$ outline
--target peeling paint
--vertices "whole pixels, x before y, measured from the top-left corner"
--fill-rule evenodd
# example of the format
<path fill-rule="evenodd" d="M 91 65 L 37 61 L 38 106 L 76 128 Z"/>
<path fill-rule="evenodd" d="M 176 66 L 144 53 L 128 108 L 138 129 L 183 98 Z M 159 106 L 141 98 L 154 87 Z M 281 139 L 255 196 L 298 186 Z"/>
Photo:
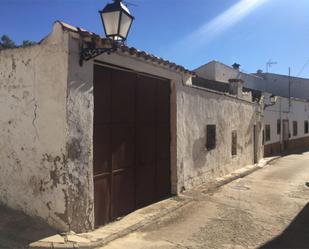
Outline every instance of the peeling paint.
<path fill-rule="evenodd" d="M 0 161 L 0 202 L 12 208 L 18 209 L 29 215 L 38 216 L 48 221 L 50 225 L 60 230 L 68 230 L 68 217 L 59 218 L 55 213 L 66 213 L 64 190 L 67 194 L 68 184 L 68 174 L 66 144 L 67 127 L 66 112 L 66 99 L 68 56 L 66 51 L 65 34 L 53 33 L 42 44 L 24 49 L 16 49 L 1 51 L 0 56 L 0 114 L 1 118 L 0 123 Z"/>
<path fill-rule="evenodd" d="M 81 149 L 82 151 L 81 144 L 81 139 L 74 138 L 68 143 L 67 148 L 68 154 L 68 158 L 73 161 L 79 159 L 81 155 Z"/>

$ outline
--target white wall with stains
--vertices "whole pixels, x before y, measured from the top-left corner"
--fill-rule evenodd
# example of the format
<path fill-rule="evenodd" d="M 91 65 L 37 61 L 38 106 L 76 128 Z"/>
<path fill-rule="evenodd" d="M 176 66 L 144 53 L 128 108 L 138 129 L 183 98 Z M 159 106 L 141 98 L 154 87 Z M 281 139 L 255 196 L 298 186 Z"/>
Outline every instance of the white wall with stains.
<path fill-rule="evenodd" d="M 66 113 L 66 103 L 68 68 L 68 58 L 67 37 L 62 35 L 59 31 L 59 27 L 55 27 L 53 34 L 46 38 L 41 44 L 25 48 L 9 49 L 0 52 L 0 165 L 0 202 L 15 209 L 21 210 L 30 215 L 41 217 L 53 226 L 62 230 L 68 229 L 66 210 L 66 200 L 68 178 L 67 173 L 66 136 L 67 132 Z"/>
<path fill-rule="evenodd" d="M 0 51 L 0 173 L 0 202 L 13 208 L 21 210 L 30 215 L 41 217 L 54 227 L 60 230 L 80 232 L 91 230 L 94 226 L 93 181 L 93 78 L 94 62 L 124 68 L 140 73 L 146 73 L 170 80 L 171 90 L 171 171 L 172 193 L 178 193 L 185 188 L 189 188 L 223 175 L 253 162 L 253 124 L 257 124 L 260 133 L 261 122 L 258 105 L 235 97 L 195 88 L 191 85 L 191 75 L 176 71 L 163 64 L 156 64 L 151 61 L 133 56 L 129 53 L 116 52 L 111 54 L 104 54 L 84 63 L 82 67 L 78 64 L 81 40 L 79 34 L 63 28 L 58 21 L 54 26 L 53 31 L 41 44 L 21 49 Z M 217 146 L 215 150 L 205 151 L 205 130 L 207 124 L 217 124 Z M 238 156 L 231 156 L 231 130 L 238 130 Z M 259 158 L 262 151 L 259 139 Z"/>
<path fill-rule="evenodd" d="M 305 134 L 305 121 L 309 121 L 309 101 L 298 99 L 292 98 L 289 102 L 289 98 L 278 97 L 276 104 L 272 106 L 267 107 L 264 112 L 265 125 L 270 125 L 270 140 L 265 140 L 265 145 L 276 143 L 282 143 L 283 139 L 283 134 L 282 130 L 283 130 L 282 124 L 283 120 L 289 120 L 289 126 L 290 140 L 298 139 L 306 137 L 309 137 L 309 133 Z M 296 136 L 293 135 L 293 121 L 297 121 L 298 131 Z M 281 131 L 279 134 L 277 131 L 277 120 L 280 120 L 281 124 Z M 266 99 L 271 94 L 264 93 Z"/>
<path fill-rule="evenodd" d="M 189 189 L 200 184 L 210 182 L 235 170 L 254 163 L 253 142 L 253 125 L 257 126 L 257 136 L 258 160 L 262 158 L 263 149 L 262 144 L 262 122 L 260 112 L 260 108 L 258 104 L 238 99 L 236 97 L 204 89 L 193 87 L 178 85 L 177 88 L 177 166 L 179 169 L 179 173 L 178 177 L 182 180 L 181 184 L 184 189 Z M 216 148 L 209 151 L 206 148 L 206 126 L 212 124 L 216 125 Z M 233 129 L 237 131 L 237 155 L 233 157 L 231 151 Z"/>

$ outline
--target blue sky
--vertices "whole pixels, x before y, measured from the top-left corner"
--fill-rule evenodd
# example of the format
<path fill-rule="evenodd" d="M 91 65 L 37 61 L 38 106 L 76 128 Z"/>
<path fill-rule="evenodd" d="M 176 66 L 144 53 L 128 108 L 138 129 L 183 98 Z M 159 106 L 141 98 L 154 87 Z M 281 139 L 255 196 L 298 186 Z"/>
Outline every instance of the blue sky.
<path fill-rule="evenodd" d="M 289 65 L 292 70 L 292 75 L 309 78 L 309 0 L 172 0 L 127 0 L 135 5 L 129 5 L 130 10 L 136 18 L 128 39 L 128 45 L 133 46 L 170 60 L 189 68 L 193 69 L 212 60 L 218 60 L 230 65 L 236 62 L 242 65 L 242 70 L 248 72 L 255 72 L 258 68 L 265 71 L 266 63 L 271 59 L 279 63 L 270 67 L 270 72 L 287 74 Z M 103 35 L 102 25 L 97 11 L 103 8 L 108 1 L 104 0 L 0 0 L 0 34 L 7 34 L 18 43 L 25 39 L 38 41 L 48 34 L 51 30 L 52 23 L 56 20 L 62 20 L 70 24 L 84 28 Z"/>

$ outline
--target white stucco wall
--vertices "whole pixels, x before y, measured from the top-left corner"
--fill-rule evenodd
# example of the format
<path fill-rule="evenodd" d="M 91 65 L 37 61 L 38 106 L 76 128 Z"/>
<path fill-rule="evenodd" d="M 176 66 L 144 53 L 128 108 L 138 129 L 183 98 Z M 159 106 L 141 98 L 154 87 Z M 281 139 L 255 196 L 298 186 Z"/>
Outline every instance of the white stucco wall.
<path fill-rule="evenodd" d="M 304 133 L 304 122 L 305 120 L 309 121 L 309 102 L 304 100 L 296 99 L 291 99 L 291 105 L 289 108 L 289 98 L 279 97 L 275 105 L 266 108 L 264 112 L 264 119 L 265 125 L 270 125 L 271 132 L 270 133 L 270 141 L 265 141 L 265 145 L 276 143 L 282 141 L 282 134 L 277 134 L 277 119 L 284 120 L 289 120 L 289 128 L 291 136 L 289 140 L 302 138 L 304 137 L 308 137 L 309 135 Z M 297 121 L 298 125 L 298 131 L 297 136 L 293 136 L 293 121 Z M 271 94 L 264 93 L 266 99 Z M 280 129 L 283 131 L 283 128 Z M 282 120 L 281 123 L 282 126 Z"/>
<path fill-rule="evenodd" d="M 67 61 L 68 57 L 67 38 L 61 35 L 59 27 L 55 27 L 54 32 L 39 45 L 23 48 L 5 50 L 0 52 L 0 138 L 0 202 L 13 208 L 21 210 L 30 215 L 42 217 L 50 224 L 62 230 L 68 229 L 66 210 L 67 181 L 66 166 L 66 135 L 67 131 L 66 116 L 66 89 L 68 66 Z"/>
<path fill-rule="evenodd" d="M 215 61 L 210 61 L 210 62 L 206 64 L 201 66 L 198 68 L 194 70 L 198 76 L 207 79 L 212 80 L 216 80 L 216 69 L 215 69 L 217 62 Z"/>
<path fill-rule="evenodd" d="M 245 87 L 265 92 L 269 92 L 274 94 L 278 96 L 288 97 L 290 96 L 296 98 L 305 99 L 309 99 L 309 79 L 294 77 L 290 77 L 291 87 L 291 91 L 289 94 L 289 77 L 285 75 L 281 75 L 269 73 L 262 73 L 250 74 L 242 72 L 224 64 L 218 61 L 212 61 L 194 70 L 198 76 L 208 79 L 228 83 L 228 80 L 233 78 L 242 79 Z"/>
<path fill-rule="evenodd" d="M 242 79 L 244 82 L 244 87 L 245 87 L 257 90 L 265 91 L 265 82 L 262 78 L 255 75 L 244 73 L 238 70 L 224 64 L 218 61 L 212 61 L 198 68 L 199 69 L 194 70 L 197 74 L 198 76 L 203 78 L 221 82 L 228 83 L 229 83 L 229 79 Z"/>
<path fill-rule="evenodd" d="M 259 106 L 255 104 L 234 97 L 182 85 L 177 85 L 177 165 L 179 169 L 179 173 L 178 177 L 181 179 L 180 185 L 187 189 L 205 182 L 211 182 L 216 178 L 227 174 L 237 169 L 254 163 L 253 142 L 253 125 L 255 124 L 257 128 L 258 159 L 262 158 L 262 136 L 261 129 L 262 123 Z M 208 151 L 205 147 L 206 143 L 206 124 L 216 124 L 216 149 Z M 232 157 L 231 150 L 232 131 L 237 130 L 237 155 Z"/>
<path fill-rule="evenodd" d="M 83 67 L 79 65 L 80 34 L 63 29 L 60 23 L 55 23 L 53 33 L 39 45 L 23 49 L 8 50 L 0 52 L 0 121 L 1 125 L 0 158 L 0 201 L 8 206 L 21 210 L 30 215 L 41 217 L 51 225 L 61 230 L 86 231 L 94 227 L 92 159 L 93 119 L 93 71 L 94 63 L 105 63 L 137 72 L 149 74 L 170 80 L 171 90 L 171 171 L 172 193 L 179 193 L 184 187 L 189 188 L 202 182 L 209 181 L 253 162 L 253 124 L 257 124 L 257 129 L 261 127 L 257 105 L 233 97 L 189 87 L 192 81 L 191 76 L 179 71 L 171 70 L 168 65 L 158 64 L 124 53 L 103 54 L 90 61 L 84 62 Z M 206 124 L 217 124 L 217 148 L 209 153 L 204 149 Z M 231 157 L 231 130 L 238 130 L 238 156 Z M 259 145 L 259 157 L 262 150 Z"/>

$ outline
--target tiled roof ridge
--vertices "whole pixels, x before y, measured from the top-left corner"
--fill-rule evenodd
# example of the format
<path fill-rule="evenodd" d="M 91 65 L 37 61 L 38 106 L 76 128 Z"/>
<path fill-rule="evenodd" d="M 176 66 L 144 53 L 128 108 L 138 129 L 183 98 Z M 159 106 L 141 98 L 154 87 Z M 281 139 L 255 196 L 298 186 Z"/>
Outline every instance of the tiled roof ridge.
<path fill-rule="evenodd" d="M 118 45 L 119 51 L 123 53 L 127 53 L 133 56 L 133 55 L 139 58 L 142 58 L 147 61 L 150 61 L 157 64 L 162 65 L 165 67 L 168 67 L 173 70 L 182 72 L 186 74 L 190 74 L 195 77 L 196 73 L 181 66 L 157 56 L 147 52 L 143 51 L 140 50 L 134 47 L 128 47 L 127 45 L 121 44 L 122 45 Z M 79 27 L 76 27 L 66 23 L 58 20 L 54 23 L 59 23 L 64 30 L 68 30 L 73 32 L 82 34 L 84 36 L 92 36 L 100 38 L 103 42 L 110 42 L 111 40 L 107 38 L 103 38 L 99 35 L 88 31 Z"/>

